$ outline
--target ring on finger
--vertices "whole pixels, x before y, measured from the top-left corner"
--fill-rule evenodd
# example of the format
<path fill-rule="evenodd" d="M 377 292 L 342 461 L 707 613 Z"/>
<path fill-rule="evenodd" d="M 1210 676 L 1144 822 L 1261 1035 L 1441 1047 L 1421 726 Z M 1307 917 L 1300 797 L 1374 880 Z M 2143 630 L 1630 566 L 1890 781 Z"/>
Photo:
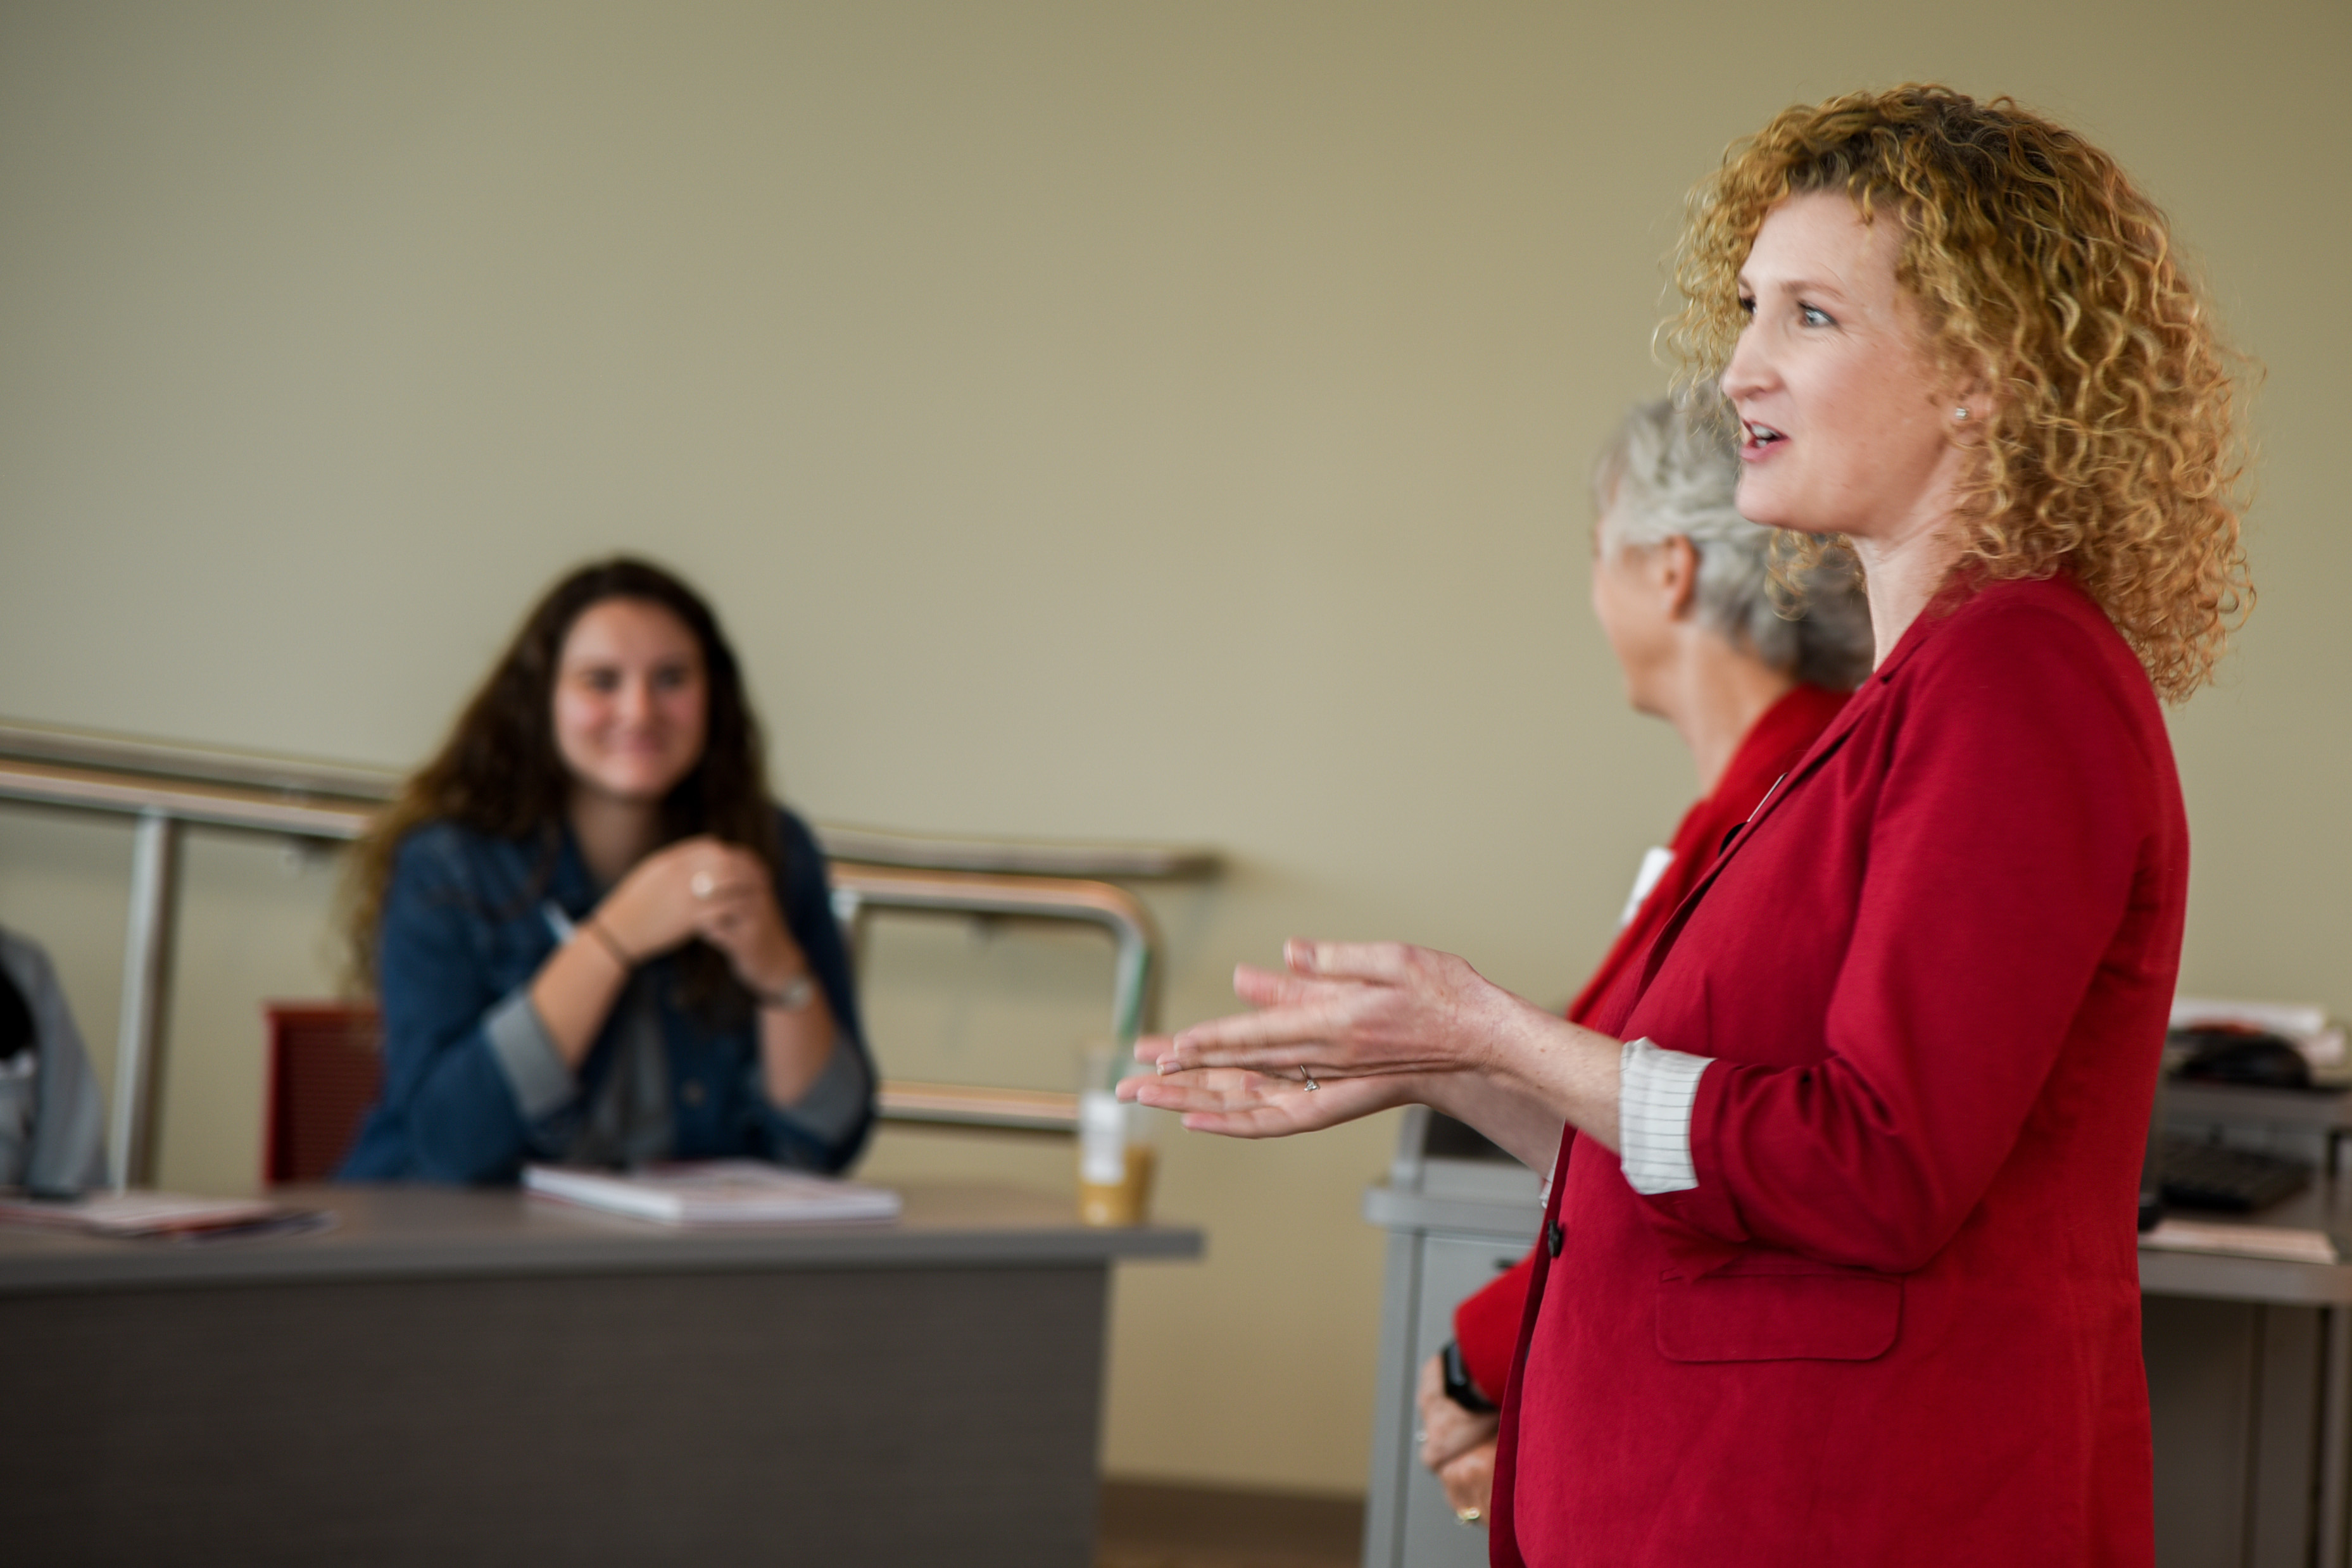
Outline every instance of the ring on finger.
<path fill-rule="evenodd" d="M 1309 1069 L 1302 1065 L 1302 1081 L 1305 1092 L 1313 1092 L 1319 1090 L 1319 1084 L 1313 1077 Z"/>

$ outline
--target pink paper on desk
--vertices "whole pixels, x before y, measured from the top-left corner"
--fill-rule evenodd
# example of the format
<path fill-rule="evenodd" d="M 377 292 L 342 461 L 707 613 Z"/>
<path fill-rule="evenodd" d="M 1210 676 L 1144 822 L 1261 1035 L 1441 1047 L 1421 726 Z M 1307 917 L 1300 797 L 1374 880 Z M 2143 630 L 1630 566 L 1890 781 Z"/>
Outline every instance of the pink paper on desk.
<path fill-rule="evenodd" d="M 72 1230 L 115 1238 L 186 1239 L 297 1229 L 322 1228 L 331 1224 L 331 1215 L 293 1208 L 267 1200 L 215 1198 L 136 1188 L 58 1201 L 0 1198 L 0 1222 Z"/>

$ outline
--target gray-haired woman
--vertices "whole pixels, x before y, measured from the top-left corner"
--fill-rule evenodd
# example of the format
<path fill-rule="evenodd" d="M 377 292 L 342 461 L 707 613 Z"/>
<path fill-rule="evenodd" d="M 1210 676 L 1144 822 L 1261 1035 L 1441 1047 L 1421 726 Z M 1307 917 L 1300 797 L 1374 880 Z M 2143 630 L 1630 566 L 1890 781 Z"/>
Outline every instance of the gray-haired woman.
<path fill-rule="evenodd" d="M 1623 673 L 1632 706 L 1673 724 L 1691 753 L 1702 798 L 1685 814 L 1670 845 L 1648 852 L 1610 951 L 1566 1013 L 1581 1023 L 1635 962 L 1715 859 L 1723 842 L 1835 715 L 1871 664 L 1872 628 L 1858 580 L 1841 565 L 1783 571 L 1784 585 L 1774 581 L 1770 530 L 1741 518 L 1733 502 L 1738 459 L 1724 430 L 1663 400 L 1633 409 L 1603 449 L 1594 471 L 1593 606 Z M 1455 1310 L 1456 1343 L 1424 1365 L 1419 1384 L 1423 1456 L 1465 1522 L 1483 1522 L 1489 1501 L 1497 1402 L 1508 1375 L 1533 1255 Z"/>

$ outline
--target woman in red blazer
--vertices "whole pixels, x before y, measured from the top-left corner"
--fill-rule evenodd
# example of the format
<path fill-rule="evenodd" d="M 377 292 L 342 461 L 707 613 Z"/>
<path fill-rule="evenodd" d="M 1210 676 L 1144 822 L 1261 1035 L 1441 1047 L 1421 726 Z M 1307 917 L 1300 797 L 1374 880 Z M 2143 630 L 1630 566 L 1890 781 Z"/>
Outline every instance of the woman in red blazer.
<path fill-rule="evenodd" d="M 1669 340 L 1723 392 L 1741 423 L 1740 511 L 1760 523 L 1843 536 L 1864 565 L 1879 654 L 1873 676 L 1738 833 L 1588 1029 L 1508 997 L 1454 956 L 1403 946 L 1292 943 L 1284 974 L 1243 968 L 1236 989 L 1260 1009 L 1155 1042 L 1163 1075 L 1135 1092 L 1206 1130 L 1265 1136 L 1417 1099 L 1466 1119 L 1534 1163 L 1560 1152 L 1502 1427 L 1492 1553 L 1499 1564 L 2148 1564 L 2153 1555 L 2134 1238 L 2137 1174 L 2183 923 L 2188 840 L 2158 698 L 2181 699 L 2209 677 L 2244 590 L 2231 386 L 2200 300 L 2177 265 L 2163 218 L 2104 152 L 2015 106 L 1910 86 L 1786 111 L 1731 154 L 1695 197 L 1677 266 L 1687 304 Z"/>

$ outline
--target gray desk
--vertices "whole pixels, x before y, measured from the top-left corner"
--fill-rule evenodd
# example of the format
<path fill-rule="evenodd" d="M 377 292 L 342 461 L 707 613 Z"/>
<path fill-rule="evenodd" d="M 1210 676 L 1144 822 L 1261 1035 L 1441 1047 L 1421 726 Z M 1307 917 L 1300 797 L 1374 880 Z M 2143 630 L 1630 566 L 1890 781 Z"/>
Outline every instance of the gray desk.
<path fill-rule="evenodd" d="M 0 1403 L 13 1432 L 0 1473 L 0 1532 L 9 1561 L 46 1563 L 1088 1563 L 1093 1547 L 1104 1316 L 1113 1260 L 1197 1258 L 1202 1238 L 1186 1228 L 1084 1229 L 1071 1202 L 1013 1191 L 908 1186 L 905 1217 L 891 1226 L 686 1232 L 547 1204 L 513 1192 L 406 1188 L 293 1188 L 288 1198 L 335 1209 L 341 1227 L 325 1235 L 179 1247 L 0 1230 Z"/>
<path fill-rule="evenodd" d="M 2326 1266 L 2142 1249 L 2139 1256 L 2156 1455 L 2158 1563 L 2168 1568 L 2347 1568 L 2347 1485 L 2352 1485 L 2352 1265 Z M 1414 1377 L 1420 1364 L 1451 1336 L 1453 1306 L 1524 1254 L 1540 1220 L 1538 1177 L 1508 1159 L 1430 1155 L 1426 1111 L 1410 1111 L 1389 1182 L 1366 1191 L 1364 1217 L 1390 1232 L 1366 1529 L 1365 1568 L 1472 1568 L 1486 1562 L 1486 1533 L 1459 1525 L 1414 1450 Z M 2352 1177 L 2336 1177 L 2261 1218 L 2263 1223 L 2352 1232 Z"/>
<path fill-rule="evenodd" d="M 2347 1486 L 2352 1486 L 2352 1268 L 2157 1250 L 2142 1247 L 2143 1333 L 2154 1428 L 2160 1568 L 2346 1568 Z M 2317 1228 L 2343 1237 L 2352 1218 L 2352 1185 L 2339 1176 L 2260 1216 L 2262 1224 Z"/>

